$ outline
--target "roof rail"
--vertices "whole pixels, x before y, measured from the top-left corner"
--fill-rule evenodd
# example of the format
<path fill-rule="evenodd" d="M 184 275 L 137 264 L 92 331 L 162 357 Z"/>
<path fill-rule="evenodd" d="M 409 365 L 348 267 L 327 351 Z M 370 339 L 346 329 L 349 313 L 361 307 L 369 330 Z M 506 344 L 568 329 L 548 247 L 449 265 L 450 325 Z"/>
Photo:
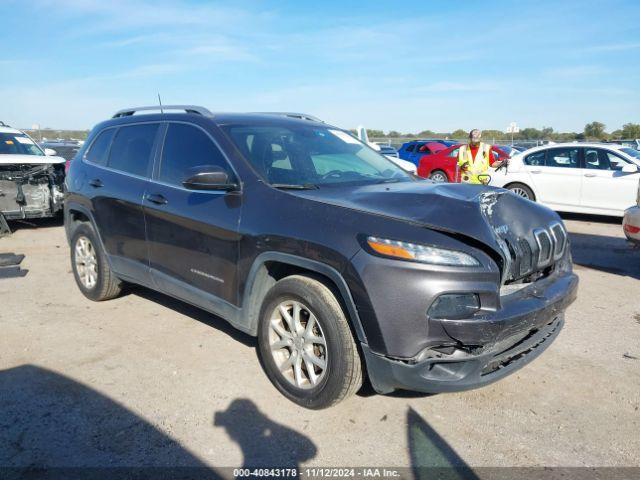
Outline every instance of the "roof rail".
<path fill-rule="evenodd" d="M 9 127 L 9 125 L 8 125 L 2 121 L 0 121 L 0 126 L 5 127 Z"/>
<path fill-rule="evenodd" d="M 133 115 L 137 112 L 146 111 L 159 110 L 163 112 L 167 110 L 182 110 L 186 113 L 192 113 L 202 115 L 202 116 L 213 117 L 212 112 L 205 108 L 200 106 L 190 105 L 157 105 L 153 106 L 147 106 L 123 109 L 115 113 L 112 118 L 119 118 Z"/>
<path fill-rule="evenodd" d="M 314 116 L 308 114 L 291 112 L 256 112 L 258 113 L 272 115 L 276 115 L 283 116 L 316 122 L 325 123 L 325 122 Z"/>

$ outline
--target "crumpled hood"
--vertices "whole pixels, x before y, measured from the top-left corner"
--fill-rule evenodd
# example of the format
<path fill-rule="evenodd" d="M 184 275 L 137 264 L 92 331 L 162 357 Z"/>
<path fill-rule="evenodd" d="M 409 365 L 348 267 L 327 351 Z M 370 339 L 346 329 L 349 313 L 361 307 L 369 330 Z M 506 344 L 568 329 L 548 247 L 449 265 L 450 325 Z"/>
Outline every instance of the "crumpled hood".
<path fill-rule="evenodd" d="M 519 237 L 530 237 L 533 229 L 559 221 L 557 214 L 549 209 L 517 196 L 505 190 L 486 186 L 463 184 L 437 184 L 419 181 L 351 187 L 341 186 L 322 187 L 318 190 L 298 191 L 292 193 L 299 196 L 339 206 L 403 220 L 436 230 L 471 237 L 485 244 L 501 255 L 503 252 L 496 240 L 497 233 L 503 234 L 508 232 Z"/>

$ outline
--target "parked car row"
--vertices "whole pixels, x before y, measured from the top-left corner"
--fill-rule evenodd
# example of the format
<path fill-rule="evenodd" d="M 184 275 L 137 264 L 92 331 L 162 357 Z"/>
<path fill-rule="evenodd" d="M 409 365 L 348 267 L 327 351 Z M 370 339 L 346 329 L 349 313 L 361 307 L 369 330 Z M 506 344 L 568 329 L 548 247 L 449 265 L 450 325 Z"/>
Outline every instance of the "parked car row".
<path fill-rule="evenodd" d="M 494 160 L 509 160 L 504 167 L 490 170 L 490 185 L 505 188 L 527 199 L 541 203 L 557 211 L 618 216 L 623 216 L 625 209 L 634 204 L 640 176 L 640 151 L 625 145 L 609 143 L 571 143 L 567 144 L 551 144 L 531 148 L 519 153 L 494 145 L 493 152 Z M 417 175 L 438 182 L 460 182 L 460 173 L 457 167 L 458 144 L 445 149 L 440 143 L 429 142 L 420 146 L 424 153 L 418 159 Z"/>
<path fill-rule="evenodd" d="M 428 178 L 439 183 L 447 182 L 452 183 L 460 183 L 461 173 L 457 166 L 459 149 L 462 144 L 456 144 L 449 147 L 445 147 L 438 143 L 429 143 L 424 145 L 426 151 L 431 151 L 432 153 L 423 155 L 419 160 L 418 171 L 418 175 L 424 178 Z M 509 158 L 505 152 L 495 147 L 492 151 L 495 161 L 502 161 Z"/>
<path fill-rule="evenodd" d="M 527 199 L 537 201 L 557 211 L 618 216 L 623 216 L 624 210 L 635 203 L 640 175 L 640 152 L 632 148 L 622 145 L 598 143 L 572 143 L 549 145 L 533 148 L 511 158 L 507 167 L 491 173 L 491 185 L 505 188 Z"/>

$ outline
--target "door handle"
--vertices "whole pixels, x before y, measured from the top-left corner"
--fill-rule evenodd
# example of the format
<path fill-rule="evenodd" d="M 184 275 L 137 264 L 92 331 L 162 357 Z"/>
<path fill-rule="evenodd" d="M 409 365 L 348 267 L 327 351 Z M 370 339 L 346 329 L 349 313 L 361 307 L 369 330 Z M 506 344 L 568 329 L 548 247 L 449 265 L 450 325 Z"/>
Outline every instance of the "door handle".
<path fill-rule="evenodd" d="M 150 202 L 159 205 L 164 205 L 168 203 L 168 201 L 165 197 L 160 194 L 147 194 L 146 196 L 145 194 L 145 199 Z"/>
<path fill-rule="evenodd" d="M 588 178 L 595 177 L 596 177 L 596 174 L 592 173 L 586 173 L 585 172 L 584 177 L 590 177 Z"/>
<path fill-rule="evenodd" d="M 541 172 L 541 170 L 531 170 L 530 172 L 533 174 L 540 174 Z"/>
<path fill-rule="evenodd" d="M 99 179 L 94 179 L 89 182 L 89 185 L 95 188 L 100 188 L 104 186 L 103 182 Z"/>

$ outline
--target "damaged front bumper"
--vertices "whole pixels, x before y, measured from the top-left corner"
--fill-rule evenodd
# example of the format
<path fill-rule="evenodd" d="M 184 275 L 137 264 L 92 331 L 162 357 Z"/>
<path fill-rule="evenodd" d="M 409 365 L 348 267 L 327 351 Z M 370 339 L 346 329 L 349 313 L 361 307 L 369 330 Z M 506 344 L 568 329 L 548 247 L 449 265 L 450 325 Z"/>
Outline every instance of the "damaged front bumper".
<path fill-rule="evenodd" d="M 529 363 L 544 351 L 558 335 L 564 323 L 564 311 L 577 297 L 578 277 L 569 271 L 564 273 L 542 281 L 535 289 L 528 288 L 505 297 L 502 308 L 493 313 L 466 320 L 441 321 L 443 327 L 451 337 L 459 341 L 457 346 L 441 350 L 427 349 L 419 356 L 412 360 L 392 358 L 374 353 L 366 345 L 362 345 L 370 380 L 375 390 L 380 393 L 389 393 L 397 389 L 434 393 L 460 391 L 476 388 L 496 381 Z"/>

